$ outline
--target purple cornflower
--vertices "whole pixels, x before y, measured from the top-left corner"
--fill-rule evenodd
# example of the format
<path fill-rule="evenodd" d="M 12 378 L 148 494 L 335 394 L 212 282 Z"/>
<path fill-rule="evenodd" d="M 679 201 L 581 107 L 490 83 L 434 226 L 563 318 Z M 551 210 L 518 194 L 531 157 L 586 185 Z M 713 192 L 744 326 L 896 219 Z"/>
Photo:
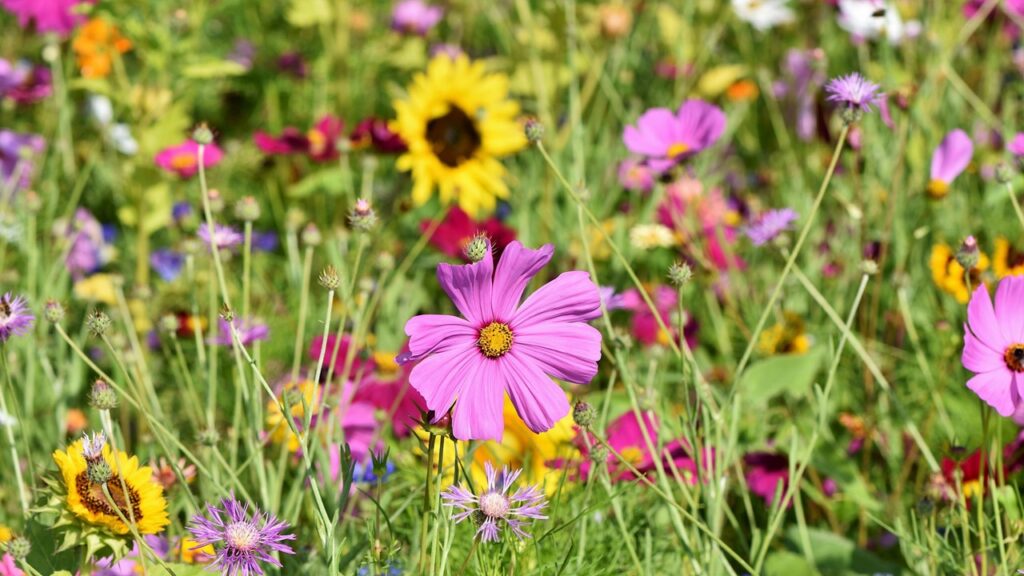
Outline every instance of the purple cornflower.
<path fill-rule="evenodd" d="M 25 299 L 21 296 L 14 296 L 9 292 L 0 297 L 0 342 L 5 342 L 13 335 L 20 336 L 26 334 L 34 323 L 34 317 L 28 309 Z"/>
<path fill-rule="evenodd" d="M 439 23 L 444 14 L 443 8 L 431 5 L 421 0 L 402 0 L 394 5 L 391 17 L 391 28 L 399 32 L 416 34 L 423 36 Z"/>
<path fill-rule="evenodd" d="M 485 465 L 487 488 L 478 496 L 458 486 L 451 486 L 441 495 L 445 505 L 460 510 L 452 517 L 457 523 L 471 517 L 476 521 L 479 527 L 476 533 L 484 542 L 498 542 L 502 526 L 506 526 L 520 539 L 530 536 L 521 528 L 527 522 L 523 519 L 547 519 L 541 513 L 547 504 L 543 493 L 534 485 L 519 488 L 510 496 L 507 492 L 520 474 L 521 470 L 510 472 L 506 466 L 499 472 L 494 469 L 489 461 Z"/>
<path fill-rule="evenodd" d="M 150 257 L 150 265 L 159 275 L 164 281 L 171 282 L 179 276 L 185 260 L 185 256 L 181 253 L 170 249 L 161 249 L 153 252 Z"/>
<path fill-rule="evenodd" d="M 794 210 L 787 208 L 777 210 L 770 210 L 761 215 L 756 221 L 745 229 L 745 233 L 755 246 L 760 246 L 769 242 L 783 232 L 787 230 L 792 223 L 798 218 L 798 214 Z"/>
<path fill-rule="evenodd" d="M 828 94 L 827 101 L 834 102 L 848 109 L 857 109 L 863 112 L 870 112 L 872 104 L 879 105 L 882 97 L 879 92 L 880 86 L 867 80 L 857 72 L 831 79 L 824 88 Z"/>
<path fill-rule="evenodd" d="M 225 249 L 239 245 L 243 240 L 243 236 L 233 228 L 227 225 L 215 224 L 214 226 L 213 241 L 218 249 Z M 204 223 L 199 226 L 198 233 L 199 238 L 207 245 L 211 245 L 211 238 L 208 225 Z"/>
<path fill-rule="evenodd" d="M 281 568 L 281 564 L 272 554 L 276 552 L 294 555 L 294 550 L 283 541 L 296 539 L 294 535 L 282 533 L 289 526 L 271 514 L 264 514 L 254 506 L 250 515 L 248 504 L 242 505 L 233 496 L 222 500 L 219 507 L 207 504 L 208 518 L 197 514 L 192 518 L 188 529 L 196 543 L 195 550 L 212 544 L 216 549 L 216 558 L 210 567 L 220 567 L 223 576 L 248 576 L 264 574 L 260 561 Z"/>
<path fill-rule="evenodd" d="M 254 342 L 265 340 L 269 335 L 269 327 L 264 323 L 260 322 L 254 318 L 236 318 L 234 322 L 235 328 L 238 333 L 240 343 L 244 346 L 248 346 Z M 217 336 L 213 343 L 224 346 L 232 346 L 232 341 L 231 328 L 227 321 L 222 318 L 219 321 L 219 328 Z"/>
<path fill-rule="evenodd" d="M 8 130 L 0 130 L 0 175 L 5 183 L 16 175 L 19 179 L 17 189 L 29 187 L 34 169 L 35 156 L 41 154 L 45 146 L 45 139 L 40 135 L 28 133 L 20 133 Z"/>

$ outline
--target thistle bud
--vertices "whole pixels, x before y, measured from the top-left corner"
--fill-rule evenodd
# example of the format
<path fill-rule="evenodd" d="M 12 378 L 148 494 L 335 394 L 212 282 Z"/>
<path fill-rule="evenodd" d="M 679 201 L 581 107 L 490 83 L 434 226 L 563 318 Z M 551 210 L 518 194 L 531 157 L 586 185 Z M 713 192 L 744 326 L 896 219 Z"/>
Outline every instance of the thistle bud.
<path fill-rule="evenodd" d="M 118 405 L 118 399 L 116 391 L 103 380 L 97 380 L 93 385 L 89 394 L 89 402 L 92 407 L 98 410 L 114 410 Z"/>
<path fill-rule="evenodd" d="M 577 401 L 574 406 L 572 413 L 573 419 L 577 426 L 583 429 L 589 429 L 593 424 L 596 418 L 596 410 L 592 405 L 584 401 Z"/>
<path fill-rule="evenodd" d="M 531 143 L 536 143 L 542 140 L 545 132 L 543 124 L 535 118 L 528 118 L 524 124 L 524 133 L 527 139 Z"/>
<path fill-rule="evenodd" d="M 18 536 L 9 541 L 6 546 L 7 552 L 16 560 L 23 560 L 29 556 L 32 546 L 29 540 L 22 536 Z"/>
<path fill-rule="evenodd" d="M 377 217 L 369 201 L 360 197 L 356 202 L 351 213 L 349 215 L 349 222 L 353 229 L 364 232 L 371 230 L 377 222 Z"/>
<path fill-rule="evenodd" d="M 192 138 L 197 144 L 205 146 L 211 144 L 214 139 L 214 134 L 207 124 L 204 122 L 197 125 L 193 131 Z"/>
<path fill-rule="evenodd" d="M 997 181 L 1004 184 L 1012 181 L 1015 175 L 1014 169 L 1008 163 L 1001 162 L 996 166 L 995 175 Z"/>
<path fill-rule="evenodd" d="M 490 252 L 490 243 L 487 237 L 482 233 L 478 233 L 468 242 L 464 248 L 464 255 L 469 261 L 474 263 L 482 260 Z"/>
<path fill-rule="evenodd" d="M 92 484 L 103 485 L 110 481 L 113 475 L 113 471 L 110 465 L 106 460 L 101 458 L 97 460 L 87 460 L 87 477 Z"/>
<path fill-rule="evenodd" d="M 956 254 L 956 260 L 965 270 L 969 271 L 973 269 L 977 266 L 980 257 L 979 250 L 976 239 L 972 236 L 967 236 L 962 243 Z"/>
<path fill-rule="evenodd" d="M 204 429 L 198 433 L 197 439 L 201 445 L 210 447 L 215 446 L 220 442 L 220 434 L 214 429 Z"/>
<path fill-rule="evenodd" d="M 609 453 L 606 447 L 602 444 L 597 444 L 590 449 L 589 457 L 592 462 L 599 465 L 606 463 L 609 456 Z"/>
<path fill-rule="evenodd" d="M 304 227 L 301 234 L 301 241 L 308 246 L 317 246 L 321 244 L 323 238 L 321 233 L 316 225 L 311 222 Z"/>
<path fill-rule="evenodd" d="M 61 303 L 53 299 L 48 299 L 44 307 L 44 316 L 46 320 L 52 323 L 59 323 L 64 319 L 65 313 L 65 309 Z"/>
<path fill-rule="evenodd" d="M 218 189 L 209 189 L 208 194 L 209 206 L 212 213 L 219 214 L 225 209 L 225 201 L 223 196 Z"/>
<path fill-rule="evenodd" d="M 340 284 L 340 278 L 337 271 L 334 266 L 329 265 L 319 275 L 318 280 L 321 286 L 328 290 L 336 290 Z"/>
<path fill-rule="evenodd" d="M 863 117 L 863 111 L 859 108 L 850 106 L 843 109 L 841 113 L 841 117 L 844 123 L 848 125 L 856 123 Z"/>
<path fill-rule="evenodd" d="M 245 196 L 238 201 L 234 207 L 234 213 L 237 218 L 245 222 L 252 222 L 259 219 L 261 212 L 259 204 L 253 196 Z"/>
<path fill-rule="evenodd" d="M 693 276 L 693 272 L 688 263 L 678 261 L 669 266 L 668 277 L 671 283 L 677 287 L 682 286 L 690 282 Z"/>
<path fill-rule="evenodd" d="M 111 325 L 111 320 L 104 312 L 95 310 L 86 317 L 85 322 L 86 327 L 92 335 L 102 337 L 109 329 Z"/>

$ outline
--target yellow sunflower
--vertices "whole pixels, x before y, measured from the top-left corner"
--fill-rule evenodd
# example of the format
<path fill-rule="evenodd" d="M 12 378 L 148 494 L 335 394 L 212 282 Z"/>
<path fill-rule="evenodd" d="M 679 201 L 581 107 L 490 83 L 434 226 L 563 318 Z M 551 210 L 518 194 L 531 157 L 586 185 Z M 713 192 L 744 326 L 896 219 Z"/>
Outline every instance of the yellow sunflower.
<path fill-rule="evenodd" d="M 167 505 L 161 486 L 153 480 L 153 471 L 147 466 L 140 466 L 138 458 L 120 451 L 116 451 L 116 460 L 108 445 L 103 446 L 103 456 L 114 472 L 107 485 L 111 498 L 126 519 L 133 519 L 140 534 L 155 534 L 161 532 L 170 523 L 167 512 Z M 88 477 L 86 460 L 83 454 L 82 440 L 68 446 L 66 452 L 58 450 L 53 453 L 53 458 L 60 470 L 67 490 L 66 505 L 76 516 L 89 523 L 106 527 L 117 534 L 127 534 L 130 528 L 121 520 L 104 493 L 101 486 L 90 481 Z M 127 489 L 127 498 L 122 487 L 121 477 Z"/>
<path fill-rule="evenodd" d="M 940 243 L 933 246 L 929 261 L 929 265 L 934 283 L 943 291 L 954 296 L 959 303 L 966 304 L 969 298 L 969 293 L 965 278 L 964 269 L 957 261 L 953 250 L 948 244 Z M 972 287 L 977 287 L 981 281 L 981 273 L 988 269 L 990 265 L 989 257 L 984 252 L 979 252 L 979 259 L 977 264 L 970 274 Z"/>
<path fill-rule="evenodd" d="M 503 180 L 505 169 L 497 159 L 522 149 L 527 143 L 522 126 L 518 123 L 519 105 L 507 97 L 509 80 L 504 74 L 486 74 L 482 62 L 471 62 L 464 54 L 455 59 L 440 54 L 430 62 L 425 73 L 415 76 L 406 98 L 394 102 L 397 117 L 390 127 L 408 144 L 408 151 L 398 158 L 397 165 L 399 170 L 412 172 L 414 183 L 412 194 L 414 204 L 421 205 L 428 201 L 436 186 L 443 204 L 456 200 L 461 208 L 469 214 L 494 211 L 497 198 L 508 198 L 509 191 Z"/>

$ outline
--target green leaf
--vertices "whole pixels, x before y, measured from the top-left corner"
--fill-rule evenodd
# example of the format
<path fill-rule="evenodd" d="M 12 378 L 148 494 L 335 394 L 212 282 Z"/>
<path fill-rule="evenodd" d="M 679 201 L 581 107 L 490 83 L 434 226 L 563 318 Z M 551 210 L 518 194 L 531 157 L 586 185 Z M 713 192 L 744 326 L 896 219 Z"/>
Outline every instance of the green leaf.
<path fill-rule="evenodd" d="M 65 571 L 75 573 L 79 567 L 78 563 L 79 555 L 74 549 L 57 552 L 57 545 L 52 528 L 41 524 L 31 519 L 25 528 L 24 535 L 31 543 L 31 551 L 26 559 L 27 563 L 42 574 L 51 574 L 57 572 Z"/>
<path fill-rule="evenodd" d="M 788 551 L 778 551 L 767 556 L 765 563 L 763 572 L 764 576 L 817 576 L 819 573 L 807 561 L 804 557 L 795 553 Z"/>
<path fill-rule="evenodd" d="M 143 232 L 150 235 L 170 223 L 172 216 L 172 198 L 169 185 L 164 181 L 148 188 L 144 193 L 146 202 L 143 220 Z M 122 224 L 131 227 L 137 226 L 137 211 L 134 206 L 124 205 L 118 211 L 118 216 Z"/>
<path fill-rule="evenodd" d="M 332 19 L 332 14 L 331 7 L 327 0 L 291 0 L 286 19 L 291 25 L 301 28 L 309 27 L 330 22 Z"/>
<path fill-rule="evenodd" d="M 228 60 L 212 59 L 208 59 L 186 65 L 182 71 L 184 77 L 195 79 L 208 79 L 237 76 L 245 74 L 247 70 L 245 66 L 236 62 Z"/>
<path fill-rule="evenodd" d="M 318 191 L 324 191 L 333 195 L 340 194 L 343 190 L 343 171 L 339 168 L 330 168 L 313 173 L 307 176 L 295 184 L 289 187 L 287 192 L 288 196 L 295 198 L 300 198 L 309 196 Z"/>
<path fill-rule="evenodd" d="M 820 529 L 807 529 L 807 539 L 817 568 L 821 573 L 838 576 L 847 576 L 872 575 L 880 573 L 890 574 L 897 576 L 901 574 L 900 566 L 881 559 L 870 552 L 857 548 L 853 542 L 842 536 Z M 802 541 L 800 529 L 794 525 L 786 531 L 786 540 L 791 548 L 797 548 Z"/>
<path fill-rule="evenodd" d="M 177 576 L 208 576 L 212 573 L 204 567 L 205 566 L 179 563 L 172 563 L 165 565 Z M 165 573 L 165 571 L 159 568 L 149 570 L 152 573 Z"/>
<path fill-rule="evenodd" d="M 817 347 L 806 353 L 774 356 L 752 364 L 742 377 L 739 383 L 740 389 L 747 400 L 753 403 L 764 403 L 783 393 L 799 396 L 807 392 L 813 383 L 822 361 L 825 351 L 823 347 Z"/>
<path fill-rule="evenodd" d="M 140 151 L 139 156 L 145 158 L 151 158 L 162 149 L 171 145 L 180 144 L 184 139 L 191 122 L 183 104 L 179 102 L 172 105 L 164 111 L 156 122 L 140 131 L 139 138 Z"/>

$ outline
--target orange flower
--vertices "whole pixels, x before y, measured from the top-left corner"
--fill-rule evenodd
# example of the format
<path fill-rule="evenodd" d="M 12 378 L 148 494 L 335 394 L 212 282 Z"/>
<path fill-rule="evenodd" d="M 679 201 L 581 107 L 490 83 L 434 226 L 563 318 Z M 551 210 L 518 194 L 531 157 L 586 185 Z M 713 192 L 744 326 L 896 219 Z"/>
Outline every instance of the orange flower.
<path fill-rule="evenodd" d="M 732 101 L 750 101 L 756 99 L 759 93 L 757 85 L 753 82 L 749 80 L 740 80 L 727 88 L 726 93 L 728 99 Z"/>
<path fill-rule="evenodd" d="M 113 24 L 101 18 L 93 18 L 81 27 L 73 42 L 72 47 L 76 55 L 78 64 L 84 77 L 89 78 L 104 78 L 110 74 L 115 51 L 122 54 L 133 48 L 131 41 L 123 37 Z"/>

